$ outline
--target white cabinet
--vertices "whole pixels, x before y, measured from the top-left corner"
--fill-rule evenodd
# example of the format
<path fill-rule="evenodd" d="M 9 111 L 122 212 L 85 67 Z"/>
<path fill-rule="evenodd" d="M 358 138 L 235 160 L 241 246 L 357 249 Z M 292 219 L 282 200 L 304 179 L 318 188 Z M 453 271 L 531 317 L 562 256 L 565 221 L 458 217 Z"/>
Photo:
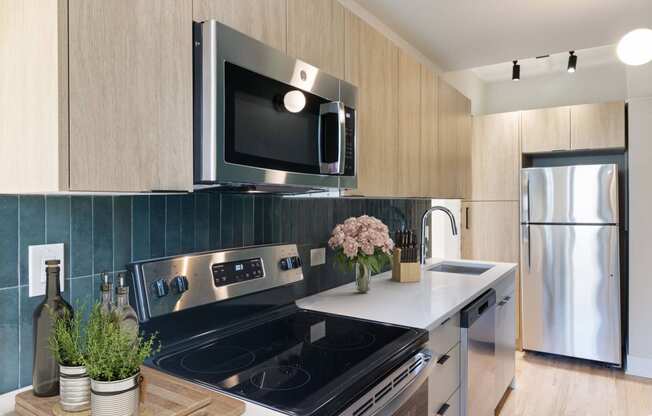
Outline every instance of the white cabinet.
<path fill-rule="evenodd" d="M 496 392 L 495 403 L 498 405 L 506 391 L 510 386 L 514 377 L 515 371 L 515 294 L 514 273 L 510 277 L 500 283 L 496 289 L 496 310 L 495 331 L 496 353 Z"/>

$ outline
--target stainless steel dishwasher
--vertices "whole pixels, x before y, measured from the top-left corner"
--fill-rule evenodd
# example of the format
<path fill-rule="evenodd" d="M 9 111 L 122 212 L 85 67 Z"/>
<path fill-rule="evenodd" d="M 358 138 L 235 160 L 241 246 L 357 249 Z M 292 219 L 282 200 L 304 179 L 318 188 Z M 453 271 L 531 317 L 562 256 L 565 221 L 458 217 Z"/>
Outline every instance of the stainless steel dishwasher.
<path fill-rule="evenodd" d="M 494 290 L 490 289 L 461 311 L 462 340 L 461 338 L 461 400 L 462 416 L 493 416 L 495 408 L 496 370 L 495 325 L 496 295 Z"/>

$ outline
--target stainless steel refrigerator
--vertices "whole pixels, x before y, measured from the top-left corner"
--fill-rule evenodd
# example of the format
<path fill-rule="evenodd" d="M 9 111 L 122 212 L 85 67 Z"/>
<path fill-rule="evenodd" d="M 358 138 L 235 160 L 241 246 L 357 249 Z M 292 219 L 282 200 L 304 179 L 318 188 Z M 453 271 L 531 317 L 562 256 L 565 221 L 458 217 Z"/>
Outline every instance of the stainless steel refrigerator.
<path fill-rule="evenodd" d="M 521 248 L 523 331 L 523 349 L 581 358 L 621 365 L 621 326 L 618 195 L 618 173 L 616 164 L 539 168 L 527 168 L 521 170 Z"/>

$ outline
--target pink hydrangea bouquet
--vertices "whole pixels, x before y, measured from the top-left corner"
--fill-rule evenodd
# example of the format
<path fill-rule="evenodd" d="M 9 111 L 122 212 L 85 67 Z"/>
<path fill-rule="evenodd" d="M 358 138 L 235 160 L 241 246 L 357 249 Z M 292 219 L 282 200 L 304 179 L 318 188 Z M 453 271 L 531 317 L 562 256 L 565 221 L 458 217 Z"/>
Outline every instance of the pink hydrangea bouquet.
<path fill-rule="evenodd" d="M 336 252 L 337 260 L 350 270 L 356 268 L 356 273 L 359 274 L 356 266 L 360 266 L 366 270 L 367 279 L 370 270 L 375 273 L 380 272 L 384 265 L 391 261 L 391 254 L 394 247 L 394 241 L 390 238 L 388 227 L 381 221 L 371 216 L 363 215 L 357 218 L 352 217 L 345 220 L 343 224 L 339 224 L 333 229 L 331 237 L 328 242 L 329 246 Z"/>

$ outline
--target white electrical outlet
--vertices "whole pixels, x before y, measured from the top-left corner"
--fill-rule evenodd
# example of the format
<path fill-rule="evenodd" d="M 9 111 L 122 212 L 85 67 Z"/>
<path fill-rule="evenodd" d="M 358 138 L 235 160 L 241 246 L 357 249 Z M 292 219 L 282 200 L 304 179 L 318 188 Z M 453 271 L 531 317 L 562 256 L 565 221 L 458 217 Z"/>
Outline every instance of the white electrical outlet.
<path fill-rule="evenodd" d="M 64 243 L 57 244 L 37 245 L 29 246 L 28 251 L 29 279 L 29 297 L 44 295 L 46 291 L 46 271 L 45 260 L 60 260 L 60 284 L 61 292 L 64 292 L 64 272 L 65 268 L 64 259 Z"/>
<path fill-rule="evenodd" d="M 326 257 L 325 248 L 318 248 L 316 249 L 311 249 L 310 252 L 310 261 L 311 267 L 317 266 L 320 265 L 325 264 L 326 261 Z"/>

